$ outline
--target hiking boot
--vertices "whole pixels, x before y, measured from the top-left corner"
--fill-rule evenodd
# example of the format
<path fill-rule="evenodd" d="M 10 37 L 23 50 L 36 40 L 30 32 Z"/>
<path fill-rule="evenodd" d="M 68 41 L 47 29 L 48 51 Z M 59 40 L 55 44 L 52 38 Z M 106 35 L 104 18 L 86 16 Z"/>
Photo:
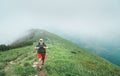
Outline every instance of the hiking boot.
<path fill-rule="evenodd" d="M 38 67 L 37 70 L 40 71 L 43 69 L 40 67 Z"/>

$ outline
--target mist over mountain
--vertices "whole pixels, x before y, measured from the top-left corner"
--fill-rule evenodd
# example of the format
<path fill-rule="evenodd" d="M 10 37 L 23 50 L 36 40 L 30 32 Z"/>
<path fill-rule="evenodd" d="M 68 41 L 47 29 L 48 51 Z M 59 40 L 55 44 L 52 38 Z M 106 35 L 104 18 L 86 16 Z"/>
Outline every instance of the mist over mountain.
<path fill-rule="evenodd" d="M 105 40 L 93 38 L 81 36 L 82 35 L 77 36 L 69 34 L 59 33 L 59 35 L 77 44 L 81 47 L 83 47 L 87 49 L 93 53 L 94 53 L 106 59 L 115 64 L 120 66 L 120 58 L 119 60 L 120 56 L 120 51 L 119 38 L 115 38 L 114 36 L 114 38 L 111 42 L 109 39 L 109 38 L 108 36 L 108 40 Z"/>
<path fill-rule="evenodd" d="M 119 64 L 119 53 L 120 45 L 119 47 L 120 39 L 120 8 L 120 1 L 118 0 L 69 0 L 59 0 L 61 1 L 53 0 L 44 0 L 46 1 L 40 0 L 18 0 L 20 1 L 12 0 L 1 0 L 0 3 L 0 44 L 10 44 L 22 36 L 26 35 L 25 31 L 33 28 L 34 29 L 44 29 L 48 31 L 49 31 L 76 43 L 82 47 L 86 48 L 95 53 L 113 62 L 114 63 Z"/>
<path fill-rule="evenodd" d="M 0 11 L 1 9 L 0 16 L 0 43 L 4 43 L 8 44 L 14 41 L 14 39 L 21 37 L 22 36 L 18 36 L 23 32 L 32 28 L 35 28 L 44 29 L 54 33 L 58 32 L 62 32 L 66 34 L 74 35 L 75 37 L 79 36 L 78 37 L 92 38 L 100 40 L 104 42 L 105 40 L 108 43 L 112 41 L 114 41 L 111 43 L 113 43 L 117 42 L 120 37 L 120 20 L 120 9 L 119 0 L 84 0 L 86 1 L 80 0 L 62 0 L 58 1 L 54 0 L 49 0 L 45 1 L 39 0 L 22 0 L 18 1 L 14 0 L 7 0 L 3 1 L 4 0 L 0 1 Z"/>

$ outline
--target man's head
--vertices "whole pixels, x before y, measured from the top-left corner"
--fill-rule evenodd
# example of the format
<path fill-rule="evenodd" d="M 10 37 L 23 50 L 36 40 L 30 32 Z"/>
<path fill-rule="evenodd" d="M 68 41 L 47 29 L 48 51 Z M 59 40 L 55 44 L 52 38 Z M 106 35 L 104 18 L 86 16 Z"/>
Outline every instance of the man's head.
<path fill-rule="evenodd" d="M 42 38 L 38 41 L 41 43 L 43 43 L 43 39 Z"/>

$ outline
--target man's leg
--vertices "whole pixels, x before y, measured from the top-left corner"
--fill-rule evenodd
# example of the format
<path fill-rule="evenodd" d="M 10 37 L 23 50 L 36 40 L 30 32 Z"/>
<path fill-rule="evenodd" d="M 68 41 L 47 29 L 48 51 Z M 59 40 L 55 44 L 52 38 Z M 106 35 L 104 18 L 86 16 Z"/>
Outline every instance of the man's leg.
<path fill-rule="evenodd" d="M 42 65 L 44 65 L 44 61 L 46 57 L 46 54 L 42 54 Z"/>
<path fill-rule="evenodd" d="M 38 54 L 38 67 L 41 68 L 42 62 L 42 55 L 40 54 Z"/>

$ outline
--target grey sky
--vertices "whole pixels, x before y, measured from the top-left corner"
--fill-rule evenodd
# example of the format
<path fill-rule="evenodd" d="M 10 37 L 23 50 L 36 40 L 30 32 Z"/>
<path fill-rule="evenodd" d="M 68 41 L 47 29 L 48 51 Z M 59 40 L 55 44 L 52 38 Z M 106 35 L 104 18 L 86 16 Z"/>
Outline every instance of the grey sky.
<path fill-rule="evenodd" d="M 61 32 L 63 32 L 67 34 L 73 34 L 77 36 L 91 37 L 100 39 L 105 40 L 110 40 L 118 39 L 119 36 L 120 38 L 120 1 L 118 0 L 0 0 L 0 43 L 7 43 L 12 42 L 15 38 L 19 37 L 20 34 L 26 30 L 33 28 L 36 28 L 45 29 L 52 32 L 56 31 Z"/>

